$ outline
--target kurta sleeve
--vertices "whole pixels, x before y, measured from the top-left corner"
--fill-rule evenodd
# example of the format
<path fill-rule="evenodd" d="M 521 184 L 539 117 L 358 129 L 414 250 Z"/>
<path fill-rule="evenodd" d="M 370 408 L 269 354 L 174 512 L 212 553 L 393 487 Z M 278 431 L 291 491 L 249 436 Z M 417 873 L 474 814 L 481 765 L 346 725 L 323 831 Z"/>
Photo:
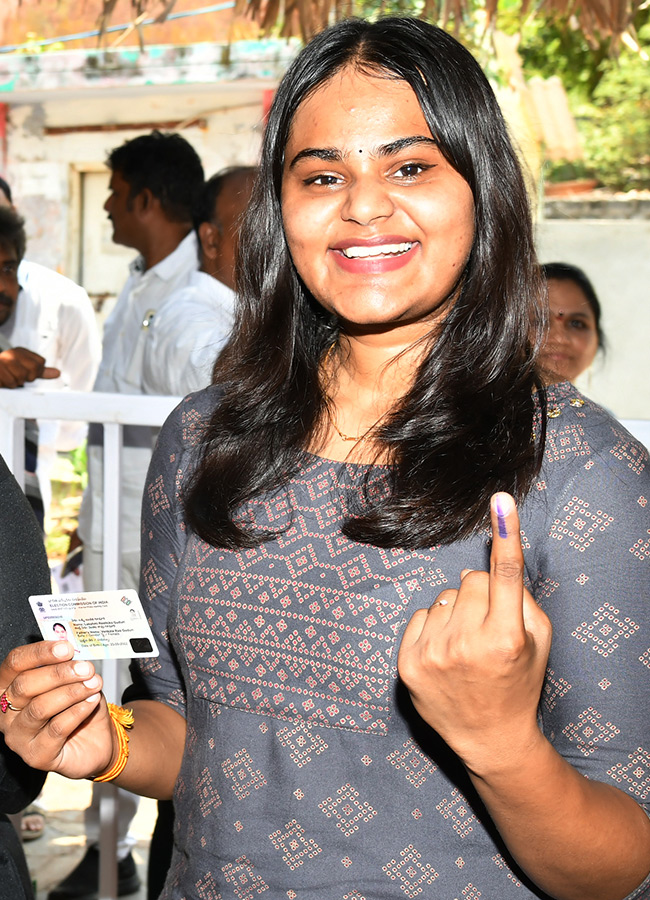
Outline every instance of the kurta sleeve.
<path fill-rule="evenodd" d="M 131 667 L 133 683 L 124 693 L 123 702 L 139 699 L 152 699 L 165 703 L 185 716 L 185 688 L 175 652 L 170 640 L 169 621 L 174 584 L 188 538 L 182 500 L 182 490 L 187 482 L 196 453 L 196 447 L 203 420 L 194 403 L 195 395 L 190 395 L 172 412 L 161 430 L 151 461 L 143 496 L 142 519 L 140 596 L 160 652 L 159 657 L 132 661 Z"/>
<path fill-rule="evenodd" d="M 563 407 L 547 439 L 546 461 L 531 505 L 545 504 L 547 514 L 536 519 L 544 522 L 545 534 L 533 534 L 522 521 L 524 540 L 534 549 L 537 571 L 532 573 L 536 598 L 553 624 L 553 639 L 540 708 L 543 731 L 562 756 L 586 777 L 613 785 L 636 799 L 650 816 L 650 529 L 650 472 L 646 450 L 617 422 L 595 406 L 575 398 Z"/>

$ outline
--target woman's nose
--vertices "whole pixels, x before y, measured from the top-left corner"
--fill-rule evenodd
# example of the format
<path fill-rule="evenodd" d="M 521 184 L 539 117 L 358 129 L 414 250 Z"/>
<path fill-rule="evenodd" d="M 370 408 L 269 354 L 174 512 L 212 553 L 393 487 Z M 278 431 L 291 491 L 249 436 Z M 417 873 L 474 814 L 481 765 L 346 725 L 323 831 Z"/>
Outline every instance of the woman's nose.
<path fill-rule="evenodd" d="M 369 225 L 376 219 L 389 217 L 394 212 L 394 205 L 389 186 L 379 179 L 369 177 L 367 178 L 359 178 L 352 182 L 347 190 L 345 203 L 342 211 L 343 219 L 353 221 L 361 225 Z"/>
<path fill-rule="evenodd" d="M 556 344 L 569 342 L 569 338 L 567 334 L 563 317 L 555 314 L 551 313 L 549 327 L 548 342 Z"/>

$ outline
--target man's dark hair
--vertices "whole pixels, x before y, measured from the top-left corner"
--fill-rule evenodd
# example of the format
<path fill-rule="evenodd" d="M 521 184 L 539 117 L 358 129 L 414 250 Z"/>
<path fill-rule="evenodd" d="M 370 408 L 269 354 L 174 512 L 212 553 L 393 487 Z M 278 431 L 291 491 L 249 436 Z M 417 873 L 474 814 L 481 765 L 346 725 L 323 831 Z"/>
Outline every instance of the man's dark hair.
<path fill-rule="evenodd" d="M 107 164 L 112 171 L 118 173 L 129 184 L 131 200 L 147 188 L 159 202 L 163 211 L 170 221 L 186 223 L 193 221 L 193 211 L 200 196 L 204 181 L 203 169 L 199 156 L 186 139 L 176 133 L 162 133 L 156 130 L 150 134 L 140 136 L 112 150 L 107 159 Z"/>
<path fill-rule="evenodd" d="M 22 260 L 24 256 L 26 248 L 26 235 L 24 227 L 24 219 L 11 208 L 5 207 L 0 207 L 0 246 L 6 250 L 10 248 L 15 252 L 18 262 Z"/>
<path fill-rule="evenodd" d="M 230 180 L 245 174 L 256 175 L 257 167 L 244 165 L 224 168 L 208 179 L 205 183 L 194 213 L 194 228 L 198 231 L 199 226 L 206 221 L 219 226 L 221 224 L 214 221 L 216 200 Z"/>
<path fill-rule="evenodd" d="M 11 189 L 8 183 L 4 178 L 0 177 L 0 189 L 10 204 L 13 204 L 12 193 Z"/>

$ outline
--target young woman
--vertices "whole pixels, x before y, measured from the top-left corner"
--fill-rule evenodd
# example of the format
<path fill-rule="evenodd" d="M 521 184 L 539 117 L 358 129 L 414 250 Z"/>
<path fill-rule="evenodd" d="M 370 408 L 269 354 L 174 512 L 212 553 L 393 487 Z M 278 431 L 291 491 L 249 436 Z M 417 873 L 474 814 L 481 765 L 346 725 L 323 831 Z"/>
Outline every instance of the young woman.
<path fill-rule="evenodd" d="M 548 382 L 573 381 L 591 366 L 599 350 L 604 352 L 605 340 L 601 325 L 601 307 L 592 283 L 580 267 L 565 263 L 550 263 L 542 265 L 542 273 L 547 282 L 550 320 L 547 338 L 540 351 L 539 363 Z"/>
<path fill-rule="evenodd" d="M 301 53 L 280 85 L 265 135 L 258 191 L 244 227 L 238 322 L 208 391 L 186 398 L 162 430 L 144 497 L 142 590 L 162 653 L 140 664 L 128 758 L 90 667 L 82 670 L 65 642 L 20 649 L 0 667 L 0 683 L 17 709 L 0 720 L 10 744 L 38 765 L 76 777 L 113 777 L 124 787 L 176 802 L 175 851 L 163 898 L 362 900 L 554 897 L 563 900 L 617 900 L 650 896 L 650 823 L 648 819 L 648 643 L 647 457 L 617 423 L 565 385 L 545 398 L 537 383 L 530 322 L 543 334 L 544 293 L 533 251 L 525 187 L 494 96 L 473 58 L 448 35 L 414 19 L 389 19 L 373 24 L 350 21 L 320 35 Z"/>

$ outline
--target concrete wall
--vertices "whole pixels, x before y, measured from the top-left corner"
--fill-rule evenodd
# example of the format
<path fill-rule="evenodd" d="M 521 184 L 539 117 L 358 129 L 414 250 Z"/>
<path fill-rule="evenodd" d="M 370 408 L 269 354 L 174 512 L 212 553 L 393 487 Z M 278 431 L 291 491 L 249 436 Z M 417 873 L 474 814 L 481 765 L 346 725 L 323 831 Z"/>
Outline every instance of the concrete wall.
<path fill-rule="evenodd" d="M 539 224 L 537 231 L 539 257 L 542 262 L 560 261 L 573 263 L 583 268 L 593 282 L 603 309 L 603 327 L 608 344 L 606 358 L 597 357 L 591 372 L 581 376 L 579 387 L 588 395 L 614 412 L 619 418 L 650 419 L 650 221 L 637 219 L 567 220 L 547 219 Z"/>

